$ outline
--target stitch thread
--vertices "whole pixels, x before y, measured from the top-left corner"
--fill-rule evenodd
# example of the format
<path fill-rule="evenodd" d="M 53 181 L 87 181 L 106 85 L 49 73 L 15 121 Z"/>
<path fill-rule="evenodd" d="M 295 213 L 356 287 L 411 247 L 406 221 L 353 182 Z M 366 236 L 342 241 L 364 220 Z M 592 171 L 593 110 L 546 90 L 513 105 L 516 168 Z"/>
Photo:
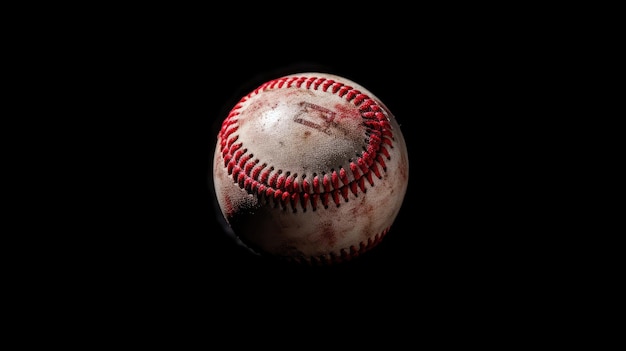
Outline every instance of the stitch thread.
<path fill-rule="evenodd" d="M 368 238 L 367 243 L 361 242 L 358 247 L 353 245 L 348 248 L 339 249 L 339 253 L 332 252 L 323 255 L 306 257 L 307 256 L 281 256 L 278 258 L 290 263 L 304 264 L 311 266 L 323 266 L 340 263 L 347 262 L 362 255 L 378 245 L 391 229 L 388 227 L 379 234 L 377 234 L 372 238 Z"/>
<path fill-rule="evenodd" d="M 256 196 L 275 207 L 285 210 L 290 209 L 295 213 L 299 210 L 306 212 L 309 208 L 313 211 L 333 205 L 339 207 L 342 201 L 348 202 L 350 193 L 356 196 L 367 191 L 366 180 L 370 187 L 374 186 L 373 174 L 377 179 L 382 179 L 382 173 L 386 172 L 386 165 L 384 159 L 390 160 L 389 148 L 393 148 L 393 136 L 391 124 L 382 109 L 373 99 L 354 88 L 331 79 L 312 77 L 284 77 L 266 82 L 240 100 L 230 112 L 224 121 L 219 132 L 221 153 L 228 173 L 239 187 Z M 360 112 L 365 128 L 366 146 L 356 160 L 347 160 L 348 164 L 346 168 L 342 166 L 309 177 L 305 174 L 300 175 L 279 169 L 274 173 L 275 167 L 262 163 L 240 142 L 237 134 L 240 111 L 246 101 L 266 90 L 275 89 L 288 89 L 295 88 L 319 90 L 339 96 L 355 105 Z M 351 182 L 348 177 L 348 169 L 354 178 Z"/>

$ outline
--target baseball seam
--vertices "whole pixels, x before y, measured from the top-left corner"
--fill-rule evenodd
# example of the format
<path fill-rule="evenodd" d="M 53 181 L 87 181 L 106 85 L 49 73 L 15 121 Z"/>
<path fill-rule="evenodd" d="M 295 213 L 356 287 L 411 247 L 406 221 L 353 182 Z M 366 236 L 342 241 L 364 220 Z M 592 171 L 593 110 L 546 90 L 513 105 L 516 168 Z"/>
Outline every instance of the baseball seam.
<path fill-rule="evenodd" d="M 266 82 L 240 100 L 225 119 L 219 132 L 220 150 L 227 172 L 239 187 L 275 206 L 284 209 L 291 208 L 294 213 L 300 209 L 305 213 L 309 207 L 314 211 L 321 207 L 327 208 L 334 203 L 338 208 L 342 200 L 348 202 L 350 193 L 357 197 L 360 192 L 367 193 L 366 182 L 374 187 L 373 175 L 382 180 L 382 172 L 386 172 L 386 164 L 384 159 L 391 160 L 388 148 L 394 148 L 392 128 L 383 108 L 367 95 L 352 87 L 330 79 L 314 77 L 284 77 Z M 340 166 L 327 172 L 299 175 L 288 170 L 278 169 L 273 165 L 263 163 L 250 152 L 242 142 L 238 142 L 238 117 L 245 101 L 269 89 L 300 88 L 318 90 L 336 95 L 355 105 L 360 112 L 366 132 L 366 145 L 356 159 L 349 159 L 346 167 Z M 352 174 L 354 180 L 349 180 L 348 171 Z"/>
<path fill-rule="evenodd" d="M 367 244 L 364 242 L 360 242 L 358 247 L 351 245 L 349 249 L 343 248 L 338 251 L 338 253 L 332 252 L 322 255 L 305 257 L 307 256 L 282 256 L 281 258 L 288 262 L 292 262 L 300 264 L 307 264 L 313 266 L 321 266 L 347 262 L 369 251 L 378 245 L 390 230 L 390 227 L 386 227 L 381 233 L 377 234 L 373 237 L 368 238 Z"/>

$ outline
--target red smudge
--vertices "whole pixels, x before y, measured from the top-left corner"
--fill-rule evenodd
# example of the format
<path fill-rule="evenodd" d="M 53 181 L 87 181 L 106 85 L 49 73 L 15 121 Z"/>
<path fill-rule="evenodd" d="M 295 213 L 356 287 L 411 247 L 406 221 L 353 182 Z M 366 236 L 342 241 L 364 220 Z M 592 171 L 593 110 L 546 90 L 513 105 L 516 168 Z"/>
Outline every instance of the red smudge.
<path fill-rule="evenodd" d="M 356 107 L 350 104 L 338 103 L 339 104 L 335 104 L 334 109 L 337 115 L 338 119 L 349 118 L 354 119 L 358 119 L 362 118 L 360 113 Z"/>
<path fill-rule="evenodd" d="M 402 157 L 401 161 L 400 161 L 398 166 L 399 168 L 399 172 L 403 180 L 406 181 L 408 180 L 408 171 L 409 173 L 408 166 L 408 162 L 405 157 Z"/>
<path fill-rule="evenodd" d="M 222 193 L 224 211 L 227 218 L 233 217 L 234 213 L 234 208 L 229 196 L 228 195 L 224 190 Z"/>
<path fill-rule="evenodd" d="M 322 225 L 322 231 L 320 234 L 320 238 L 323 244 L 329 246 L 334 246 L 334 245 L 337 241 L 336 233 L 335 232 L 333 227 L 332 222 L 327 222 Z"/>

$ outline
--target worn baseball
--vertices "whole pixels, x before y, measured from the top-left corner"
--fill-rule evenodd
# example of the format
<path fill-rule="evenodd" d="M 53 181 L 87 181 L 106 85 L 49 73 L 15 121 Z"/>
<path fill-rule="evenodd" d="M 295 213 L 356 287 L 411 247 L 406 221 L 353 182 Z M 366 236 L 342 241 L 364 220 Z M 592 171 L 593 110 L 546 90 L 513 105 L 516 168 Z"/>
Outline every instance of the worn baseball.
<path fill-rule="evenodd" d="M 363 86 L 340 76 L 320 73 L 299 73 L 267 81 L 240 99 L 223 121 L 217 136 L 212 175 L 215 193 L 222 214 L 232 232 L 250 250 L 261 255 L 314 265 L 330 265 L 351 260 L 362 255 L 378 245 L 389 231 L 401 208 L 408 184 L 409 169 L 406 145 L 399 124 L 385 105 Z"/>

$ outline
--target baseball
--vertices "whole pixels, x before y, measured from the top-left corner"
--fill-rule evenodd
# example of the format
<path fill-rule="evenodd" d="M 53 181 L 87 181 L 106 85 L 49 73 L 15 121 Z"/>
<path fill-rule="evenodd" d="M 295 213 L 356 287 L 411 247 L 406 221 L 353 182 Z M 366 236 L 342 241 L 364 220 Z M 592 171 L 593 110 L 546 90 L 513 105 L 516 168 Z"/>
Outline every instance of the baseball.
<path fill-rule="evenodd" d="M 337 75 L 310 72 L 290 75 L 268 81 L 240 99 L 223 121 L 217 137 L 212 174 L 215 193 L 221 212 L 232 231 L 248 249 L 261 255 L 312 265 L 329 265 L 348 261 L 360 256 L 377 246 L 389 231 L 401 208 L 408 184 L 408 159 L 406 146 L 400 126 L 393 115 L 379 99 L 359 84 Z"/>

